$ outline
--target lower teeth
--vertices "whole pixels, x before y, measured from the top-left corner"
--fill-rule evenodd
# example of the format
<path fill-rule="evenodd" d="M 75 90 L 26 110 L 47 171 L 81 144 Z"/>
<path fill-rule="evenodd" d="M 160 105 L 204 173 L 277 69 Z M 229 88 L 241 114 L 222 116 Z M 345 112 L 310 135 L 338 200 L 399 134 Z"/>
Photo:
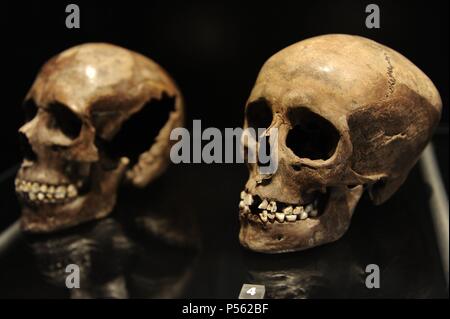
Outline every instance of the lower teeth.
<path fill-rule="evenodd" d="M 262 222 L 267 223 L 268 221 L 273 222 L 285 223 L 286 222 L 294 222 L 298 221 L 305 220 L 309 217 L 312 218 L 318 216 L 318 201 L 316 200 L 312 203 L 308 204 L 304 206 L 295 206 L 290 205 L 282 209 L 282 212 L 277 211 L 277 202 L 273 201 L 268 201 L 267 199 L 263 199 L 259 205 L 257 206 L 260 212 L 255 214 Z M 239 208 L 242 214 L 250 214 L 251 212 L 250 206 L 253 204 L 254 200 L 252 195 L 247 193 L 244 190 L 241 194 L 241 200 L 239 204 Z"/>

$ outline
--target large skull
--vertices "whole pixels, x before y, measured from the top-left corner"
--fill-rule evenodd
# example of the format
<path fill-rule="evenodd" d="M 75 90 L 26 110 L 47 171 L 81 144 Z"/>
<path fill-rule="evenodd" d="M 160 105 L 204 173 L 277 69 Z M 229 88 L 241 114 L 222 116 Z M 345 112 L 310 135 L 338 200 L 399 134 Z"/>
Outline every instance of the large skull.
<path fill-rule="evenodd" d="M 53 58 L 44 65 L 26 97 L 24 105 L 28 120 L 19 130 L 24 145 L 25 157 L 15 181 L 17 193 L 22 203 L 22 229 L 32 232 L 46 232 L 68 227 L 89 220 L 103 217 L 112 211 L 116 200 L 116 191 L 122 180 L 136 187 L 144 187 L 163 172 L 167 166 L 171 143 L 168 137 L 172 128 L 182 125 L 184 114 L 182 96 L 170 76 L 153 61 L 139 54 L 108 44 L 84 44 L 65 51 Z"/>
<path fill-rule="evenodd" d="M 336 240 L 342 236 L 349 226 L 354 209 L 364 190 L 368 191 L 374 203 L 379 204 L 388 199 L 402 184 L 429 140 L 440 116 L 441 106 L 440 96 L 430 79 L 408 60 L 397 52 L 375 42 L 361 37 L 345 35 L 326 35 L 305 40 L 288 47 L 272 56 L 264 65 L 259 74 L 246 106 L 245 127 L 278 129 L 278 169 L 273 175 L 261 175 L 257 164 L 249 164 L 250 175 L 245 190 L 241 193 L 240 214 L 240 241 L 244 246 L 256 251 L 271 253 L 301 250 Z M 244 143 L 248 148 L 248 139 Z"/>

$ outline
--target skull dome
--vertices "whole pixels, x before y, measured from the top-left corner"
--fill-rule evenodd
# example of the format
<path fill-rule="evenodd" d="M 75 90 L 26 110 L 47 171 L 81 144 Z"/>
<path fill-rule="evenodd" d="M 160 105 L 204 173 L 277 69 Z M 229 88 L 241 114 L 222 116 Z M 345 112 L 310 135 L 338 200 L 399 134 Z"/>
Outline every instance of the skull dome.
<path fill-rule="evenodd" d="M 116 192 L 122 181 L 134 187 L 144 187 L 162 173 L 168 165 L 171 142 L 169 138 L 171 129 L 182 125 L 184 113 L 182 96 L 173 80 L 158 64 L 139 54 L 114 45 L 98 43 L 80 45 L 64 51 L 47 62 L 41 69 L 24 102 L 26 122 L 19 130 L 25 157 L 17 174 L 15 182 L 16 191 L 22 206 L 22 229 L 31 232 L 48 232 L 72 226 L 82 222 L 103 217 L 111 212 L 116 202 Z"/>
<path fill-rule="evenodd" d="M 261 175 L 256 164 L 249 163 L 249 179 L 241 195 L 240 210 L 240 243 L 253 251 L 275 253 L 302 250 L 337 240 L 348 230 L 354 209 L 365 189 L 375 204 L 383 203 L 399 188 L 418 159 L 420 154 L 431 138 L 432 133 L 440 118 L 441 100 L 437 90 L 429 78 L 404 56 L 389 48 L 366 38 L 356 36 L 335 34 L 315 37 L 294 44 L 273 55 L 262 67 L 245 108 L 245 128 L 278 128 L 278 168 L 273 174 Z"/>

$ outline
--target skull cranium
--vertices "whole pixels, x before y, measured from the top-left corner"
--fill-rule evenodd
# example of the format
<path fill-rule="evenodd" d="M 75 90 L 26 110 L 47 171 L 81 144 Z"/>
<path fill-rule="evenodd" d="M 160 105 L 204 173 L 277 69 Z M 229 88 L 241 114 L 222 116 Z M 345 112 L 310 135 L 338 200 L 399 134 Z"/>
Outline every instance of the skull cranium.
<path fill-rule="evenodd" d="M 244 246 L 256 251 L 271 253 L 301 250 L 337 240 L 343 235 L 349 226 L 354 209 L 364 190 L 368 191 L 375 204 L 383 203 L 400 187 L 431 137 L 433 129 L 437 125 L 441 110 L 441 100 L 438 92 L 428 77 L 407 59 L 392 49 L 365 38 L 347 35 L 326 35 L 305 40 L 288 47 L 272 56 L 262 68 L 246 105 L 245 118 L 245 128 L 278 128 L 278 169 L 273 175 L 260 175 L 257 164 L 249 164 L 250 175 L 240 205 L 240 241 Z"/>
<path fill-rule="evenodd" d="M 69 227 L 88 220 L 104 217 L 111 212 L 115 204 L 117 188 L 124 181 L 136 187 L 144 187 L 162 173 L 167 166 L 171 143 L 169 135 L 172 128 L 182 125 L 184 113 L 182 96 L 170 76 L 157 64 L 144 56 L 110 44 L 95 43 L 76 46 L 61 53 L 47 62 L 41 70 L 25 99 L 27 121 L 19 130 L 24 145 L 25 157 L 15 181 L 17 194 L 22 203 L 22 225 L 24 230 L 32 232 L 47 232 Z"/>

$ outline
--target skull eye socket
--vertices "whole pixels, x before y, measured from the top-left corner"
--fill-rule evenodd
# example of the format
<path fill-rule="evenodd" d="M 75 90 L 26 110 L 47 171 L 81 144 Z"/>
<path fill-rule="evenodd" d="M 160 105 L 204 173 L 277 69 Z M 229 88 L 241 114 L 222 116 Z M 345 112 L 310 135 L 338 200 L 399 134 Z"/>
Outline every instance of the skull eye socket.
<path fill-rule="evenodd" d="M 52 115 L 49 125 L 51 128 L 55 128 L 60 130 L 63 134 L 72 139 L 74 139 L 79 136 L 82 126 L 82 122 L 80 118 L 75 114 L 66 106 L 60 103 L 56 102 L 49 106 L 49 111 Z"/>
<path fill-rule="evenodd" d="M 320 159 L 325 160 L 331 157 L 335 152 L 340 136 L 338 130 L 328 120 L 304 107 L 291 109 L 288 113 L 288 117 L 293 127 L 289 132 L 286 140 L 286 144 L 299 158 L 308 158 L 314 160 Z"/>
<path fill-rule="evenodd" d="M 123 123 L 120 129 L 114 137 L 110 140 L 106 140 L 98 136 L 96 142 L 99 149 L 112 159 L 117 159 L 125 155 L 130 161 L 130 165 L 137 163 L 140 155 L 150 149 L 159 133 L 168 121 L 171 113 L 175 111 L 176 103 L 176 96 L 169 96 L 165 91 L 160 99 L 152 99 L 146 102 L 138 112 L 134 114 Z"/>
<path fill-rule="evenodd" d="M 268 128 L 272 122 L 273 118 L 272 111 L 268 103 L 265 99 L 259 99 L 255 101 L 248 104 L 246 111 L 246 115 L 248 127 L 256 129 L 261 128 Z"/>
<path fill-rule="evenodd" d="M 38 108 L 33 99 L 28 99 L 30 100 L 26 100 L 23 104 L 23 108 L 25 116 L 25 121 L 26 123 L 31 121 L 36 115 L 38 111 Z"/>

